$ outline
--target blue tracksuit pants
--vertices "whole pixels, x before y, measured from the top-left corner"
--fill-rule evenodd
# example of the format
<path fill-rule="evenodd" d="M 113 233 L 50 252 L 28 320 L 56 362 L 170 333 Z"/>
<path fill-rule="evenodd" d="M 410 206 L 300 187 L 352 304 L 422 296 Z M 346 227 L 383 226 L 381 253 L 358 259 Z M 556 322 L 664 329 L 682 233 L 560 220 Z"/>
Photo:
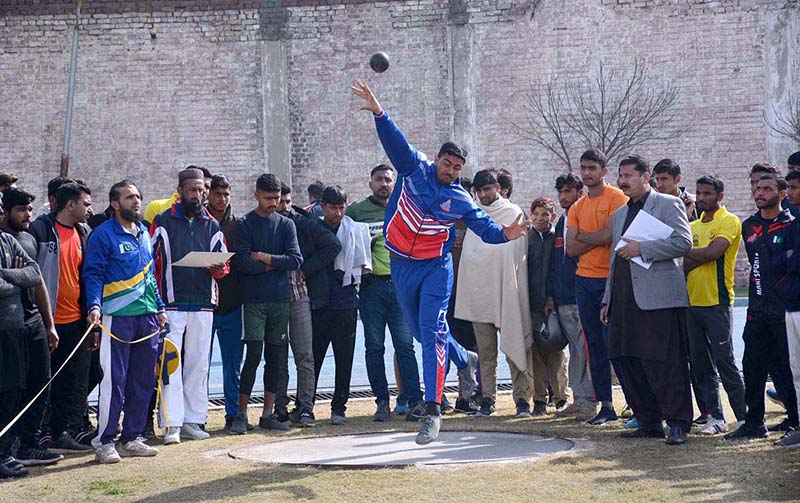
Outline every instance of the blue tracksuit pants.
<path fill-rule="evenodd" d="M 425 403 L 440 403 L 445 379 L 448 356 L 459 369 L 468 365 L 466 350 L 455 341 L 450 332 L 446 319 L 449 299 L 453 283 L 453 271 L 451 254 L 431 260 L 413 260 L 391 257 L 391 274 L 400 307 L 414 338 L 419 341 L 422 347 L 423 371 L 423 381 L 425 385 Z"/>

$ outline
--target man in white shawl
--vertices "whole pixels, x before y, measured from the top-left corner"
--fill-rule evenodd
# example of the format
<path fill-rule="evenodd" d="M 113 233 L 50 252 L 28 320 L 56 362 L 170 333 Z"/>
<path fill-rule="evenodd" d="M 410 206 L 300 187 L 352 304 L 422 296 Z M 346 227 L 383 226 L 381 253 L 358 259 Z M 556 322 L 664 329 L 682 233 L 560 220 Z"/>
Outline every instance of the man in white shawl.
<path fill-rule="evenodd" d="M 473 231 L 468 231 L 464 240 L 457 282 L 455 317 L 472 322 L 477 343 L 483 397 L 478 414 L 487 416 L 495 414 L 496 382 L 498 350 L 498 330 L 501 334 L 499 348 L 506 356 L 511 372 L 514 399 L 517 406 L 517 413 L 520 417 L 530 415 L 530 401 L 533 389 L 532 372 L 532 337 L 528 295 L 527 258 L 528 241 L 527 236 L 501 245 L 487 245 Z M 483 169 L 474 175 L 473 186 L 479 200 L 479 206 L 499 225 L 514 223 L 523 212 L 520 207 L 501 197 L 496 171 Z"/>

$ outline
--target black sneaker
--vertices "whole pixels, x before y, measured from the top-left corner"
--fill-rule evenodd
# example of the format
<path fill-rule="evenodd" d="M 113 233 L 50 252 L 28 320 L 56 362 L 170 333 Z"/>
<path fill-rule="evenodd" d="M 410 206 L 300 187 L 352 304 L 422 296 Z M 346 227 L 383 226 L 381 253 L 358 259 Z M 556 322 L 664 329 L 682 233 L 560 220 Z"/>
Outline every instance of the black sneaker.
<path fill-rule="evenodd" d="M 74 437 L 75 441 L 83 445 L 92 446 L 91 441 L 96 437 L 98 433 L 96 429 L 90 427 L 75 434 Z"/>
<path fill-rule="evenodd" d="M 479 410 L 476 415 L 481 416 L 491 416 L 495 415 L 496 409 L 495 405 L 495 401 L 488 397 L 484 397 Z"/>
<path fill-rule="evenodd" d="M 17 454 L 16 460 L 23 466 L 42 466 L 54 464 L 63 459 L 63 455 L 54 453 L 47 450 L 36 447 L 29 448 L 20 448 Z"/>
<path fill-rule="evenodd" d="M 64 432 L 58 439 L 53 441 L 50 445 L 49 448 L 52 452 L 62 454 L 77 454 L 90 452 L 94 449 L 89 445 L 85 445 L 77 442 L 68 432 Z"/>
<path fill-rule="evenodd" d="M 26 467 L 20 463 L 12 456 L 9 456 L 3 460 L 0 464 L 2 464 L 12 470 L 22 470 Z"/>
<path fill-rule="evenodd" d="M 752 426 L 745 422 L 744 424 L 735 431 L 727 434 L 723 438 L 726 440 L 744 440 L 768 438 L 769 435 L 765 425 Z"/>
<path fill-rule="evenodd" d="M 406 416 L 406 420 L 416 422 L 421 421 L 426 415 L 426 409 L 425 404 L 422 400 L 415 405 L 411 408 Z"/>
<path fill-rule="evenodd" d="M 617 421 L 618 417 L 616 413 L 613 408 L 602 408 L 602 406 L 597 415 L 586 423 L 590 425 L 602 425 L 608 422 Z"/>
<path fill-rule="evenodd" d="M 28 474 L 27 470 L 23 469 L 14 469 L 10 468 L 4 464 L 0 463 L 0 479 L 15 478 L 27 476 Z"/>
<path fill-rule="evenodd" d="M 311 427 L 315 426 L 315 417 L 312 411 L 307 409 L 303 409 L 300 413 L 298 419 L 298 426 L 302 428 L 305 427 Z"/>
<path fill-rule="evenodd" d="M 711 419 L 711 415 L 707 413 L 701 413 L 693 422 L 693 424 L 700 425 L 705 425 Z"/>
<path fill-rule="evenodd" d="M 378 422 L 383 422 L 388 421 L 391 417 L 391 411 L 388 400 L 377 402 L 377 407 L 376 411 L 373 416 L 373 421 Z"/>
<path fill-rule="evenodd" d="M 288 414 L 290 423 L 297 425 L 299 422 L 301 411 L 299 408 L 295 407 Z"/>
<path fill-rule="evenodd" d="M 547 415 L 547 403 L 540 401 L 534 401 L 534 405 L 533 410 L 531 416 L 538 417 Z"/>
<path fill-rule="evenodd" d="M 472 399 L 467 400 L 467 399 L 458 398 L 455 403 L 454 411 L 459 412 L 470 415 L 477 413 L 479 411 L 479 407 L 476 402 Z"/>
<path fill-rule="evenodd" d="M 279 422 L 285 423 L 290 421 L 290 416 L 286 408 L 276 408 L 274 414 Z"/>
<path fill-rule="evenodd" d="M 778 423 L 768 427 L 767 430 L 769 432 L 786 432 L 790 431 L 794 429 L 787 417 Z"/>
<path fill-rule="evenodd" d="M 519 399 L 516 404 L 516 417 L 518 418 L 531 417 L 530 404 L 525 400 Z"/>

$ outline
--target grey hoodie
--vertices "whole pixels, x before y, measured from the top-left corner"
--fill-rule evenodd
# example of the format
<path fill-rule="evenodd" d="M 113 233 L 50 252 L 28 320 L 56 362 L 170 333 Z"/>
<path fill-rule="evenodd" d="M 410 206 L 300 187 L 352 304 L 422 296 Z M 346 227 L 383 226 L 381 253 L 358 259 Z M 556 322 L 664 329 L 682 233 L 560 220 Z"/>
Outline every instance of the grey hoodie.
<path fill-rule="evenodd" d="M 22 301 L 23 290 L 35 287 L 40 280 L 40 271 L 35 261 L 28 256 L 13 236 L 0 231 L 0 284 L 0 313 L 4 313 L 0 320 L 0 331 L 24 328 L 24 311 Z M 23 267 L 16 268 L 16 262 L 21 256 Z"/>

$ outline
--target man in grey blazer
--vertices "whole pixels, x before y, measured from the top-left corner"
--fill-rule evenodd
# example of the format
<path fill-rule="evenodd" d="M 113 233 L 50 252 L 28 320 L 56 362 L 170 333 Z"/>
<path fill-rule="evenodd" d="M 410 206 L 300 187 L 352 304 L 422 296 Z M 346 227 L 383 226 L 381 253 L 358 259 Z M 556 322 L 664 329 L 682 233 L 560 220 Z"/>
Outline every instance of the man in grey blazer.
<path fill-rule="evenodd" d="M 692 408 L 687 351 L 685 344 L 686 324 L 685 315 L 689 302 L 681 258 L 692 248 L 691 231 L 683 203 L 676 197 L 658 193 L 650 188 L 650 166 L 643 157 L 632 155 L 620 161 L 619 186 L 630 199 L 627 205 L 620 207 L 613 216 L 613 249 L 621 239 L 627 244 L 612 254 L 601 314 L 601 320 L 609 325 L 609 356 L 621 373 L 624 394 L 639 423 L 638 430 L 622 432 L 625 437 L 665 437 L 661 419 L 668 421 L 667 444 L 675 445 L 684 443 L 692 421 Z M 672 234 L 665 239 L 637 242 L 622 237 L 641 210 L 673 228 Z M 649 270 L 631 261 L 640 256 L 644 262 L 651 264 Z"/>

